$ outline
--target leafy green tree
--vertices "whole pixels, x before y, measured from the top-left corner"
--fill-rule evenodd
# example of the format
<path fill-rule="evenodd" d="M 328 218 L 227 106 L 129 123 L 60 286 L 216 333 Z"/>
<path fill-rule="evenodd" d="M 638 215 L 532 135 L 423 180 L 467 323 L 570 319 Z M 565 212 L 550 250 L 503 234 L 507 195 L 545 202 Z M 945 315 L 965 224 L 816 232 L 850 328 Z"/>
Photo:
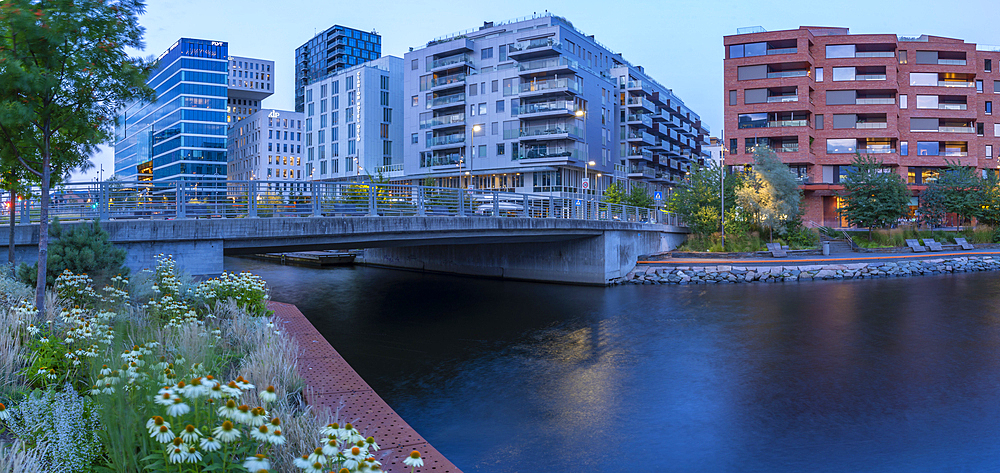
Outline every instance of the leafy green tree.
<path fill-rule="evenodd" d="M 940 173 L 937 180 L 929 184 L 928 190 L 932 189 L 940 194 L 941 204 L 946 212 L 957 214 L 959 226 L 982 214 L 985 197 L 986 183 L 974 167 L 966 166 L 961 166 L 956 163 L 948 162 L 948 167 Z"/>
<path fill-rule="evenodd" d="M 696 166 L 692 168 L 682 185 L 675 188 L 667 204 L 667 209 L 677 214 L 682 221 L 686 223 L 690 230 L 695 233 L 704 235 L 720 231 L 720 213 L 721 209 L 720 194 L 720 181 L 722 170 L 721 166 L 714 165 L 710 166 Z M 738 173 L 731 173 L 724 178 L 725 200 L 730 212 L 735 211 L 736 197 L 736 190 L 741 184 L 742 175 Z"/>
<path fill-rule="evenodd" d="M 935 186 L 930 186 L 921 194 L 917 213 L 918 221 L 923 225 L 933 228 L 942 226 L 947 212 L 945 208 L 943 192 L 941 189 Z"/>
<path fill-rule="evenodd" d="M 759 146 L 754 149 L 755 166 L 744 178 L 745 185 L 736 190 L 738 204 L 748 212 L 760 225 L 768 227 L 771 231 L 772 241 L 774 230 L 783 235 L 787 229 L 787 224 L 798 216 L 801 199 L 801 194 L 796 177 L 786 165 L 782 163 L 774 151 L 767 147 Z"/>
<path fill-rule="evenodd" d="M 1000 182 L 996 173 L 989 173 L 985 179 L 983 179 L 981 194 L 982 202 L 981 212 L 978 216 L 978 221 L 982 223 L 996 227 L 1000 224 Z"/>
<path fill-rule="evenodd" d="M 64 231 L 57 218 L 48 229 L 52 242 L 46 267 L 46 279 L 43 283 L 50 285 L 54 284 L 55 278 L 65 270 L 69 270 L 76 274 L 87 274 L 97 281 L 106 281 L 117 274 L 128 274 L 128 268 L 122 266 L 127 252 L 109 241 L 109 234 L 100 227 L 98 220 L 88 224 L 81 224 Z M 23 262 L 18 268 L 19 278 L 32 284 L 36 283 L 37 271 L 37 264 L 29 266 Z"/>
<path fill-rule="evenodd" d="M 882 161 L 870 156 L 862 156 L 857 152 L 852 166 L 843 180 L 844 192 L 841 196 L 843 204 L 840 211 L 850 224 L 860 227 L 868 227 L 870 241 L 872 228 L 890 226 L 908 213 L 910 194 L 900 175 L 885 168 Z"/>
<path fill-rule="evenodd" d="M 127 48 L 143 50 L 143 29 L 137 22 L 146 7 L 141 0 L 4 0 L 0 5 L 0 137 L 19 163 L 39 180 L 41 201 L 36 306 L 43 314 L 46 267 L 48 259 L 48 222 L 51 186 L 54 179 L 74 168 L 89 166 L 88 158 L 100 144 L 111 140 L 117 110 L 127 102 L 136 99 L 151 99 L 154 91 L 145 84 L 150 64 L 127 54 Z M 25 143 L 31 143 L 31 149 L 21 148 Z"/>
<path fill-rule="evenodd" d="M 627 194 L 624 184 L 620 181 L 616 181 L 606 188 L 603 194 L 603 201 L 612 204 L 621 204 L 625 203 Z"/>
<path fill-rule="evenodd" d="M 655 206 L 655 202 L 648 190 L 644 185 L 639 185 L 633 184 L 625 198 L 625 204 L 636 207 L 647 208 L 652 208 Z"/>

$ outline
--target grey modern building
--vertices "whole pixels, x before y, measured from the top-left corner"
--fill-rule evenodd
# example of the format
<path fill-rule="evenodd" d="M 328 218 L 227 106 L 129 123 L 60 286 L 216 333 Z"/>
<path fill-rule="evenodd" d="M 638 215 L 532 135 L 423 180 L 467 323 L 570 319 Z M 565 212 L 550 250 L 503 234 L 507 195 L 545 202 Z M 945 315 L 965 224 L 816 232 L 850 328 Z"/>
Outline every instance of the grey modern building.
<path fill-rule="evenodd" d="M 651 190 L 664 190 L 679 180 L 691 162 L 706 158 L 702 148 L 708 133 L 698 117 L 669 89 L 656 82 L 642 70 L 573 26 L 568 20 L 548 13 L 503 23 L 486 23 L 480 28 L 434 40 L 404 56 L 405 135 L 404 177 L 414 183 L 433 179 L 437 185 L 565 195 L 579 193 L 586 173 L 592 191 L 600 193 L 616 179 L 632 183 L 643 182 Z"/>
<path fill-rule="evenodd" d="M 229 73 L 227 109 L 229 126 L 233 126 L 240 120 L 253 114 L 261 109 L 261 101 L 273 94 L 274 78 L 274 61 L 251 58 L 231 56 L 229 60 Z"/>
<path fill-rule="evenodd" d="M 242 119 L 229 129 L 228 150 L 228 180 L 239 180 L 286 181 L 289 185 L 281 184 L 282 190 L 289 190 L 291 183 L 308 180 L 308 174 L 304 173 L 303 146 L 303 114 L 296 112 L 271 109 L 261 109 Z"/>
<path fill-rule="evenodd" d="M 351 180 L 380 175 L 386 178 L 397 178 L 403 175 L 403 121 L 403 59 L 393 56 L 385 56 L 313 81 L 304 87 L 305 154 L 305 172 L 312 180 Z"/>
<path fill-rule="evenodd" d="M 295 50 L 295 111 L 304 112 L 304 94 L 305 86 L 320 78 L 333 74 L 347 68 L 381 57 L 381 36 L 373 31 L 369 33 L 339 25 L 335 25 L 320 33 Z"/>

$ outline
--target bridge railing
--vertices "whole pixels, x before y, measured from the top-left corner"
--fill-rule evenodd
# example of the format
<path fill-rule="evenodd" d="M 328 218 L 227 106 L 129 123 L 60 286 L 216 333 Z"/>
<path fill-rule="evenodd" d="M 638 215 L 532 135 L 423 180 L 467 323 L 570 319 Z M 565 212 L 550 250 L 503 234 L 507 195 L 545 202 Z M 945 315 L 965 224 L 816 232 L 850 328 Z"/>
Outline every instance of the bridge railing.
<path fill-rule="evenodd" d="M 237 218 L 303 217 L 320 216 L 438 216 L 554 218 L 615 221 L 680 225 L 676 215 L 664 211 L 591 200 L 490 190 L 446 188 L 367 182 L 323 182 L 188 180 L 184 181 L 94 182 L 61 184 L 51 191 L 50 216 L 64 220 L 123 219 Z M 37 190 L 31 198 L 20 200 L 17 209 L 19 223 L 38 222 L 40 203 Z"/>

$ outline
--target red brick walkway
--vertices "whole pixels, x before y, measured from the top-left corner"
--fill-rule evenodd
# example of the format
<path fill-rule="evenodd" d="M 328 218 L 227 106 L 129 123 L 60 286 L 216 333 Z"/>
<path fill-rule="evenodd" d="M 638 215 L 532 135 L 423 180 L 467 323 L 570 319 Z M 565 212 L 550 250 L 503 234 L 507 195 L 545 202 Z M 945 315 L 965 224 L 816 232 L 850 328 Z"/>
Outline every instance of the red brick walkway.
<path fill-rule="evenodd" d="M 362 434 L 374 436 L 382 449 L 375 455 L 383 464 L 383 470 L 393 473 L 410 472 L 401 461 L 413 450 L 419 450 L 424 460 L 424 466 L 416 471 L 425 472 L 461 472 L 412 428 L 389 406 L 372 389 L 350 366 L 294 305 L 271 301 L 268 307 L 275 312 L 275 324 L 295 339 L 301 349 L 298 361 L 300 374 L 312 391 L 312 398 L 306 400 L 313 406 L 321 406 L 338 415 L 339 422 L 352 422 Z"/>

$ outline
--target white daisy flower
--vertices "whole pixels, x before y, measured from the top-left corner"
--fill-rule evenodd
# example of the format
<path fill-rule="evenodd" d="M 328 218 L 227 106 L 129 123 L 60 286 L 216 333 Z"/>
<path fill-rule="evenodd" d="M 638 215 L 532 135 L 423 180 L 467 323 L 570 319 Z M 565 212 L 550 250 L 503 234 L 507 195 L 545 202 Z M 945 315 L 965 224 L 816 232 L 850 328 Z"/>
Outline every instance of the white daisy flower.
<path fill-rule="evenodd" d="M 202 457 L 202 453 L 198 451 L 196 447 L 190 445 L 186 452 L 185 462 L 194 463 L 201 461 Z"/>
<path fill-rule="evenodd" d="M 162 417 L 158 416 L 154 416 L 147 421 L 146 426 L 150 433 L 153 434 L 158 431 L 160 426 L 166 426 L 169 430 L 170 426 L 170 423 L 165 421 Z"/>
<path fill-rule="evenodd" d="M 219 450 L 222 446 L 220 442 L 214 439 L 214 437 L 205 437 L 200 440 L 200 448 L 206 452 L 211 452 Z"/>
<path fill-rule="evenodd" d="M 307 460 L 311 463 L 327 463 L 327 458 L 324 454 L 322 448 L 316 448 L 312 454 L 310 454 Z"/>
<path fill-rule="evenodd" d="M 258 393 L 258 397 L 265 403 L 273 402 L 277 400 L 277 395 L 275 389 L 273 385 L 269 385 L 265 390 Z"/>
<path fill-rule="evenodd" d="M 172 394 L 168 391 L 160 390 L 164 392 L 154 397 L 154 402 L 160 405 L 165 406 L 169 406 L 174 403 Z"/>
<path fill-rule="evenodd" d="M 235 420 L 239 415 L 239 410 L 236 403 L 233 399 L 228 399 L 225 404 L 218 409 L 218 414 L 223 417 Z"/>
<path fill-rule="evenodd" d="M 6 406 L 2 403 L 0 403 L 0 420 L 7 420 L 10 418 L 10 414 L 8 411 Z"/>
<path fill-rule="evenodd" d="M 173 417 L 181 416 L 187 413 L 191 410 L 190 406 L 183 402 L 183 400 L 179 397 L 175 397 L 172 404 L 167 407 L 167 415 Z"/>
<path fill-rule="evenodd" d="M 232 422 L 227 420 L 223 422 L 221 426 L 214 429 L 213 434 L 218 440 L 224 443 L 230 443 L 240 439 L 240 431 L 235 428 Z"/>
<path fill-rule="evenodd" d="M 403 461 L 404 465 L 413 468 L 417 468 L 422 467 L 424 463 L 419 451 L 413 450 Z"/>
<path fill-rule="evenodd" d="M 181 463 L 185 461 L 187 455 L 185 451 L 178 447 L 174 447 L 170 452 L 169 457 L 169 461 L 172 463 Z"/>
<path fill-rule="evenodd" d="M 293 460 L 293 465 L 299 468 L 304 469 L 310 466 L 311 464 L 308 459 L 308 455 L 302 455 L 302 456 Z"/>
<path fill-rule="evenodd" d="M 171 442 L 175 437 L 175 436 L 166 425 L 160 425 L 155 432 L 151 432 L 150 437 L 155 439 L 158 442 L 166 444 Z"/>
<path fill-rule="evenodd" d="M 268 425 L 260 425 L 258 428 L 250 430 L 250 436 L 256 440 L 262 442 L 266 442 L 270 432 Z"/>
<path fill-rule="evenodd" d="M 320 431 L 320 435 L 333 436 L 338 436 L 340 431 L 340 427 L 338 423 L 330 423 Z"/>
<path fill-rule="evenodd" d="M 195 443 L 199 439 L 201 435 L 196 429 L 193 425 L 189 424 L 180 432 L 179 436 L 187 443 Z"/>
<path fill-rule="evenodd" d="M 258 454 L 253 456 L 246 458 L 243 463 L 243 467 L 250 471 L 255 472 L 259 470 L 268 470 L 270 466 L 268 460 L 264 454 Z"/>
<path fill-rule="evenodd" d="M 273 445 L 284 445 L 286 442 L 286 437 L 282 433 L 280 429 L 273 429 L 267 439 L 267 442 Z"/>
<path fill-rule="evenodd" d="M 261 407 L 257 407 L 250 410 L 250 415 L 246 422 L 249 425 L 255 427 L 263 425 L 266 421 L 266 411 Z"/>
<path fill-rule="evenodd" d="M 304 468 L 304 473 L 324 473 L 323 463 L 315 462 Z"/>
<path fill-rule="evenodd" d="M 380 448 L 373 437 L 370 436 L 365 440 L 369 447 L 374 451 L 378 451 Z"/>
<path fill-rule="evenodd" d="M 338 444 L 336 439 L 331 439 L 324 443 L 322 449 L 322 453 L 330 457 L 335 457 L 339 453 Z"/>

